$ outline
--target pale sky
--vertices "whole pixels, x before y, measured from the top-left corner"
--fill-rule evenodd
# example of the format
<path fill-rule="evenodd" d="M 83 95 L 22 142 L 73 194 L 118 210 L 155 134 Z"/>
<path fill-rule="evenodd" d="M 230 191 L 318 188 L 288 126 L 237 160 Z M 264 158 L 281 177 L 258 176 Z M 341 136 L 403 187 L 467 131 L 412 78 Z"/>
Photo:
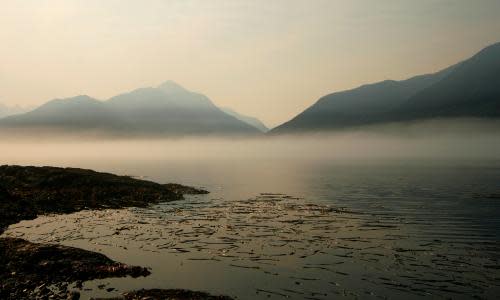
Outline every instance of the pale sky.
<path fill-rule="evenodd" d="M 403 79 L 417 74 L 433 72 L 467 58 L 487 45 L 500 41 L 500 0 L 302 0 L 219 0 L 171 0 L 0 0 L 0 104 L 35 106 L 52 99 L 87 94 L 100 100 L 140 87 L 157 85 L 166 80 L 173 80 L 187 88 L 208 95 L 217 105 L 230 107 L 241 113 L 256 116 L 272 127 L 291 118 L 326 94 L 385 79 Z"/>

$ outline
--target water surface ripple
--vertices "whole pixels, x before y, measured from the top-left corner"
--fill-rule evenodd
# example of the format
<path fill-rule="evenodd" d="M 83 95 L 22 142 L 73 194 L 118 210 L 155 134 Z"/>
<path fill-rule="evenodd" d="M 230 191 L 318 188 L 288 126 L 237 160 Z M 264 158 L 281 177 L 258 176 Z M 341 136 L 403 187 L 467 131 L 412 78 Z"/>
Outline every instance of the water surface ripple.
<path fill-rule="evenodd" d="M 500 244 L 497 231 L 484 230 L 499 225 L 499 217 L 490 219 L 487 227 L 476 216 L 460 215 L 461 209 L 454 212 L 452 208 L 422 212 L 422 202 L 406 201 L 403 208 L 387 209 L 391 204 L 390 198 L 379 202 L 369 201 L 370 210 L 348 209 L 283 194 L 263 193 L 250 199 L 233 201 L 205 196 L 194 196 L 182 201 L 160 204 L 147 209 L 132 208 L 120 210 L 84 211 L 68 215 L 46 216 L 12 225 L 4 235 L 24 238 L 35 242 L 58 243 L 100 252 L 122 262 L 150 267 L 153 275 L 139 279 L 128 278 L 97 280 L 84 283 L 82 293 L 83 299 L 95 296 L 112 296 L 131 289 L 146 288 L 187 288 L 228 295 L 241 299 L 276 299 L 389 298 L 494 298 L 500 294 Z"/>

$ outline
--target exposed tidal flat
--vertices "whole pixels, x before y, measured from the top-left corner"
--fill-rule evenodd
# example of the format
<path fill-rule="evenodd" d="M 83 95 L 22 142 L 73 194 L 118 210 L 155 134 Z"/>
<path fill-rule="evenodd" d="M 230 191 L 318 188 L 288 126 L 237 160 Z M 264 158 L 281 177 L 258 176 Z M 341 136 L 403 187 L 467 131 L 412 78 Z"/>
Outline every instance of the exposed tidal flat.
<path fill-rule="evenodd" d="M 226 202 L 193 198 L 182 202 L 165 204 L 145 209 L 136 208 L 124 210 L 84 211 L 70 215 L 46 217 L 12 226 L 6 234 L 42 243 L 61 243 L 103 253 L 120 261 L 148 266 L 153 274 L 142 278 L 107 279 L 84 282 L 81 293 L 85 297 L 119 295 L 131 288 L 181 287 L 223 292 L 242 299 L 263 298 L 327 299 L 341 296 L 349 298 L 372 298 L 474 297 L 494 298 L 498 290 L 498 243 L 488 241 L 488 237 L 471 242 L 445 241 L 437 239 L 417 240 L 399 218 L 389 215 L 367 215 L 326 206 L 308 203 L 304 200 L 281 194 L 261 194 L 253 199 Z"/>
<path fill-rule="evenodd" d="M 500 291 L 499 196 L 499 169 L 496 163 L 454 163 L 418 162 L 357 164 L 343 163 L 299 164 L 278 165 L 267 162 L 248 165 L 217 162 L 184 162 L 178 166 L 165 162 L 143 163 L 107 163 L 106 168 L 115 172 L 145 175 L 157 182 L 183 182 L 194 185 L 204 183 L 210 194 L 186 195 L 184 200 L 152 203 L 123 209 L 115 206 L 49 215 L 11 225 L 3 237 L 21 238 L 34 243 L 60 245 L 100 253 L 127 266 L 140 266 L 151 272 L 149 276 L 109 278 L 96 277 L 69 283 L 66 289 L 80 293 L 81 298 L 120 297 L 127 291 L 149 291 L 180 289 L 198 290 L 217 295 L 222 294 L 241 299 L 271 299 L 397 298 L 477 298 L 494 299 Z M 126 299 L 142 298 L 140 292 Z"/>
<path fill-rule="evenodd" d="M 198 194 L 207 193 L 206 191 L 176 184 L 161 184 L 115 175 L 74 168 L 32 167 L 8 166 L 0 166 L 0 233 L 4 231 L 6 226 L 24 219 L 33 219 L 40 215 L 55 213 L 68 213 L 88 209 L 98 210 L 110 207 L 142 207 L 154 203 L 183 199 L 183 194 Z M 130 276 L 134 277 L 147 276 L 151 273 L 147 268 L 119 263 L 101 254 L 76 248 L 52 244 L 39 244 L 17 238 L 1 237 L 0 248 L 2 268 L 0 274 L 0 299 L 80 299 L 80 292 L 68 290 L 68 284 L 73 283 L 80 287 L 82 281 L 98 278 Z M 178 298 L 210 298 L 208 294 L 183 291 L 139 291 L 137 295 L 146 295 L 150 292 L 156 295 L 174 295 Z M 132 293 L 124 297 L 132 297 Z"/>

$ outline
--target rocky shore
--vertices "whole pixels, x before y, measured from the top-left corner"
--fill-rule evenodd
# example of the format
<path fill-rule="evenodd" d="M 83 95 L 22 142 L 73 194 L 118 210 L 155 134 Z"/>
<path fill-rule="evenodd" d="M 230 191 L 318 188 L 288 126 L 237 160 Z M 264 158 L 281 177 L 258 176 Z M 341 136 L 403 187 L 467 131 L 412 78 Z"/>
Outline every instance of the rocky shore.
<path fill-rule="evenodd" d="M 0 299 L 42 299 L 46 298 L 57 299 L 77 298 L 76 293 L 67 292 L 67 284 L 71 282 L 79 282 L 87 280 L 111 277 L 123 277 L 129 275 L 133 277 L 146 276 L 151 273 L 145 268 L 134 266 L 130 266 L 116 262 L 101 254 L 65 246 L 37 244 L 20 239 L 10 238 L 1 238 L 0 243 L 0 263 L 3 267 L 0 273 Z"/>
<path fill-rule="evenodd" d="M 209 192 L 202 190 L 176 184 L 161 184 L 129 177 L 73 168 L 4 166 L 0 166 L 0 234 L 10 225 L 22 220 L 33 219 L 42 214 L 65 214 L 87 209 L 97 210 L 110 208 L 145 207 L 152 204 L 183 199 L 184 194 L 204 194 Z M 129 266 L 112 260 L 101 254 L 66 246 L 38 244 L 15 238 L 0 238 L 0 299 L 79 299 L 78 292 L 67 291 L 68 284 L 76 282 L 77 286 L 83 281 L 102 278 L 130 276 L 135 277 L 150 275 L 149 269 L 137 266 Z M 124 294 L 122 299 L 230 299 L 223 296 L 211 296 L 205 293 L 177 290 L 140 290 Z"/>
<path fill-rule="evenodd" d="M 0 209 L 1 213 L 0 228 L 4 227 L 21 220 L 37 218 L 37 215 L 55 213 L 70 213 L 86 209 L 97 209 L 135 207 L 145 207 L 152 204 L 183 199 L 183 194 L 202 194 L 208 192 L 201 190 L 176 184 L 162 184 L 136 179 L 126 176 L 119 176 L 111 174 L 73 168 L 38 167 L 0 166 Z"/>
<path fill-rule="evenodd" d="M 215 296 L 202 292 L 195 292 L 186 290 L 178 289 L 169 290 L 155 289 L 149 290 L 142 290 L 125 293 L 122 298 L 100 299 L 94 299 L 97 300 L 134 300 L 157 299 L 193 299 L 216 300 L 231 300 L 231 298 L 226 296 Z"/>

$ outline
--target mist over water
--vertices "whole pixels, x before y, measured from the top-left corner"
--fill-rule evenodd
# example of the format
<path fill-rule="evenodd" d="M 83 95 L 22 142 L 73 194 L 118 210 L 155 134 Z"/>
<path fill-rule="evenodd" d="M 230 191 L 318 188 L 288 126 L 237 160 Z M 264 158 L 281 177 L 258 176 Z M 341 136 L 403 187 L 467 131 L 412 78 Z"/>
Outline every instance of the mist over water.
<path fill-rule="evenodd" d="M 328 201 L 333 201 L 332 192 L 339 193 L 344 198 L 355 199 L 362 189 L 366 195 L 382 189 L 396 190 L 402 187 L 397 178 L 407 173 L 427 179 L 420 185 L 433 185 L 444 177 L 450 194 L 461 194 L 461 189 L 452 190 L 455 183 L 462 180 L 462 184 L 484 177 L 485 182 L 491 182 L 490 186 L 477 181 L 478 185 L 487 187 L 490 193 L 497 193 L 496 177 L 482 176 L 500 165 L 500 127 L 497 122 L 473 121 L 472 120 L 448 122 L 435 121 L 420 123 L 399 124 L 309 135 L 291 135 L 248 137 L 204 137 L 123 139 L 115 137 L 101 138 L 87 137 L 79 139 L 60 136 L 20 136 L 0 141 L 0 164 L 71 167 L 84 168 L 147 179 L 162 183 L 172 182 L 205 187 L 214 195 L 232 199 L 242 199 L 263 192 L 278 192 L 297 196 L 318 198 L 318 188 L 328 190 L 323 197 Z M 411 176 L 407 183 L 409 187 L 416 184 Z M 345 186 L 355 187 L 354 192 L 349 193 Z M 381 187 L 383 177 L 387 179 Z"/>
<path fill-rule="evenodd" d="M 437 121 L 402 125 L 400 124 L 312 135 L 265 136 L 259 137 L 193 137 L 156 139 L 85 138 L 79 139 L 57 136 L 49 137 L 23 137 L 0 141 L 0 164 L 71 167 L 85 168 L 151 180 L 161 183 L 173 182 L 207 188 L 213 196 L 228 199 L 244 199 L 263 192 L 275 192 L 323 200 L 327 202 L 338 201 L 352 204 L 359 203 L 359 197 L 383 197 L 385 191 L 391 192 L 399 191 L 404 195 L 412 193 L 412 187 L 419 186 L 437 194 L 444 193 L 451 197 L 465 195 L 463 188 L 467 186 L 482 195 L 500 193 L 497 182 L 499 178 L 496 172 L 500 166 L 500 127 L 497 122 L 469 121 L 443 122 Z M 406 178 L 408 182 L 402 183 L 400 178 Z"/>
<path fill-rule="evenodd" d="M 36 242 L 64 244 L 102 253 L 124 263 L 151 267 L 153 275 L 139 279 L 105 279 L 85 283 L 82 298 L 117 295 L 132 288 L 186 288 L 226 294 L 243 299 L 279 299 L 285 295 L 292 299 L 301 299 L 306 295 L 319 299 L 329 299 L 336 294 L 354 298 L 364 295 L 417 298 L 428 296 L 482 295 L 487 298 L 500 293 L 500 287 L 495 281 L 496 269 L 483 267 L 497 265 L 500 246 L 500 186 L 500 128 L 496 122 L 469 121 L 410 123 L 358 129 L 326 134 L 249 137 L 231 137 L 139 138 L 135 139 L 86 137 L 79 139 L 56 136 L 11 137 L 0 142 L 0 164 L 45 165 L 86 168 L 151 180 L 162 183 L 173 182 L 207 188 L 211 194 L 142 209 L 113 210 L 100 212 L 86 211 L 70 215 L 42 217 L 11 226 L 6 235 L 20 237 Z M 98 286 L 115 288 L 110 294 Z M 110 236 L 119 228 L 124 231 Z"/>
<path fill-rule="evenodd" d="M 327 133 L 250 137 L 231 136 L 227 137 L 128 138 L 112 136 L 93 136 L 85 135 L 79 138 L 45 132 L 41 135 L 12 135 L 0 141 L 0 163 L 7 164 L 36 165 L 49 164 L 61 166 L 77 166 L 96 160 L 113 162 L 124 161 L 198 161 L 217 160 L 224 161 L 233 160 L 241 162 L 258 160 L 331 161 L 348 161 L 354 163 L 358 161 L 403 159 L 490 160 L 500 159 L 500 121 L 484 121 L 458 120 L 456 121 L 436 121 L 378 126 Z"/>
<path fill-rule="evenodd" d="M 151 267 L 153 275 L 139 279 L 108 279 L 85 282 L 82 299 L 97 296 L 114 296 L 134 288 L 185 288 L 225 294 L 244 299 L 281 299 L 284 295 L 291 299 L 303 299 L 304 294 L 319 300 L 341 295 L 350 298 L 369 295 L 393 298 L 434 296 L 477 295 L 493 298 L 500 290 L 500 286 L 495 282 L 496 270 L 483 267 L 497 264 L 500 245 L 500 189 L 500 136 L 495 122 L 458 123 L 421 123 L 353 130 L 327 134 L 252 137 L 149 139 L 70 139 L 61 137 L 43 138 L 39 137 L 11 139 L 0 142 L 0 164 L 43 165 L 87 168 L 166 183 L 173 182 L 207 188 L 211 194 L 142 209 L 113 210 L 100 212 L 86 211 L 70 215 L 42 217 L 11 226 L 5 235 L 25 238 L 33 242 L 58 243 L 99 252 L 124 263 Z M 102 286 L 114 288 L 108 293 Z"/>

